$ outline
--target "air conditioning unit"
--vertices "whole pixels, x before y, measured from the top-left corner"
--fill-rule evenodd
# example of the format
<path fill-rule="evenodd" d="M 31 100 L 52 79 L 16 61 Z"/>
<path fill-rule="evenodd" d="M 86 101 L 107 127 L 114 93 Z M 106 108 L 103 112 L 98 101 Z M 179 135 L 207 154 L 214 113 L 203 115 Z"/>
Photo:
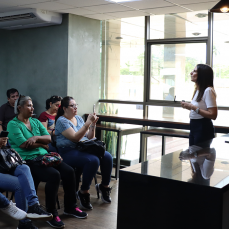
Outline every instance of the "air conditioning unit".
<path fill-rule="evenodd" d="M 12 30 L 29 28 L 40 27 L 45 26 L 58 25 L 62 23 L 62 14 L 57 13 L 44 10 L 36 9 L 25 9 L 27 10 L 22 10 L 3 13 L 0 13 L 0 29 Z"/>

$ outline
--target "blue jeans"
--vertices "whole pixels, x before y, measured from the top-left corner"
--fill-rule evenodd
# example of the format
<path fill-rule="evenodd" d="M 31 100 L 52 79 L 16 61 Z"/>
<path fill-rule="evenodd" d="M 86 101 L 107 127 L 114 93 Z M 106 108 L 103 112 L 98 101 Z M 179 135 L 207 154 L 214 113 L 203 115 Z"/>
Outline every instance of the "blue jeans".
<path fill-rule="evenodd" d="M 4 208 L 8 206 L 10 203 L 8 199 L 1 193 L 0 194 L 0 208 Z"/>
<path fill-rule="evenodd" d="M 113 163 L 113 161 L 112 157 L 109 152 L 106 151 L 104 157 L 100 161 L 98 157 L 94 155 L 84 152 L 79 151 L 74 148 L 68 147 L 64 148 L 58 148 L 58 150 L 63 159 L 63 161 L 69 165 L 74 168 L 77 168 L 81 170 L 83 174 L 81 190 L 89 190 L 90 188 L 91 183 L 100 165 L 102 178 L 102 182 L 100 182 L 104 185 L 109 185 L 110 182 Z"/>
<path fill-rule="evenodd" d="M 39 203 L 36 193 L 32 176 L 30 170 L 28 166 L 23 164 L 18 166 L 17 167 L 14 172 L 13 175 L 0 173 L 0 188 L 7 191 L 14 192 L 15 200 L 17 207 L 24 211 L 27 211 L 27 202 L 29 207 L 37 203 Z"/>

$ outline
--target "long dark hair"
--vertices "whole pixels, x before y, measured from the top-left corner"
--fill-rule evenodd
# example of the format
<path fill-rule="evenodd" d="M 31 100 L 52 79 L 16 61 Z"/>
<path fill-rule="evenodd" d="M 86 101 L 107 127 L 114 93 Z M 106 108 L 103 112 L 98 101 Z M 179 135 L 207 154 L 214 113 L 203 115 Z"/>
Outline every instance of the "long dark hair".
<path fill-rule="evenodd" d="M 58 118 L 64 114 L 64 112 L 63 107 L 67 108 L 69 105 L 70 100 L 74 100 L 74 98 L 69 96 L 64 97 L 61 101 L 61 105 L 58 110 L 57 114 L 55 118 L 55 123 L 56 123 Z"/>
<path fill-rule="evenodd" d="M 196 84 L 198 87 L 199 92 L 196 101 L 199 102 L 200 102 L 203 96 L 204 92 L 207 87 L 212 87 L 214 88 L 213 82 L 214 76 L 212 68 L 208 65 L 204 64 L 198 64 L 197 67 L 197 72 L 198 76 L 197 79 Z M 192 98 L 193 98 L 197 90 L 197 88 L 195 88 L 194 93 Z"/>
<path fill-rule="evenodd" d="M 49 109 L 50 107 L 50 102 L 53 103 L 57 103 L 55 102 L 61 101 L 62 97 L 55 95 L 52 96 L 48 99 L 46 101 L 46 109 Z"/>

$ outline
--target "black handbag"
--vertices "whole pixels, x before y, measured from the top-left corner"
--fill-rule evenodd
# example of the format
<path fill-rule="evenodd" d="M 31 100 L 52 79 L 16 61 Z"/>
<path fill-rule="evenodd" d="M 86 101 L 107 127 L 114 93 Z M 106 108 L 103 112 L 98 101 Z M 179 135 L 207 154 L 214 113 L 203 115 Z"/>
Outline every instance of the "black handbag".
<path fill-rule="evenodd" d="M 81 141 L 76 144 L 76 149 L 83 152 L 88 152 L 86 153 L 92 154 L 96 156 L 100 159 L 102 159 L 104 156 L 106 148 L 106 144 L 104 142 L 97 139 L 93 140 L 89 140 Z"/>
<path fill-rule="evenodd" d="M 3 173 L 8 173 L 14 171 L 18 165 L 22 165 L 24 163 L 20 155 L 13 149 L 9 147 L 2 147 L 0 150 L 0 172 Z"/>

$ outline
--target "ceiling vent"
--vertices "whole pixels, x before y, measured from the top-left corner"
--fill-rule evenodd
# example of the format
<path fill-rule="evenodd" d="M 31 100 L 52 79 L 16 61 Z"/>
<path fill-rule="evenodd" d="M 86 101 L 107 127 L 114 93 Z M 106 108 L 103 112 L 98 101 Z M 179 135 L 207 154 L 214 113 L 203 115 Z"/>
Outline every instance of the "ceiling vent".
<path fill-rule="evenodd" d="M 0 13 L 0 29 L 14 30 L 19 29 L 31 28 L 38 27 L 54 25 L 58 25 L 62 23 L 62 14 L 57 13 L 44 10 L 34 9 L 26 9 L 28 10 L 12 11 L 13 12 Z"/>

